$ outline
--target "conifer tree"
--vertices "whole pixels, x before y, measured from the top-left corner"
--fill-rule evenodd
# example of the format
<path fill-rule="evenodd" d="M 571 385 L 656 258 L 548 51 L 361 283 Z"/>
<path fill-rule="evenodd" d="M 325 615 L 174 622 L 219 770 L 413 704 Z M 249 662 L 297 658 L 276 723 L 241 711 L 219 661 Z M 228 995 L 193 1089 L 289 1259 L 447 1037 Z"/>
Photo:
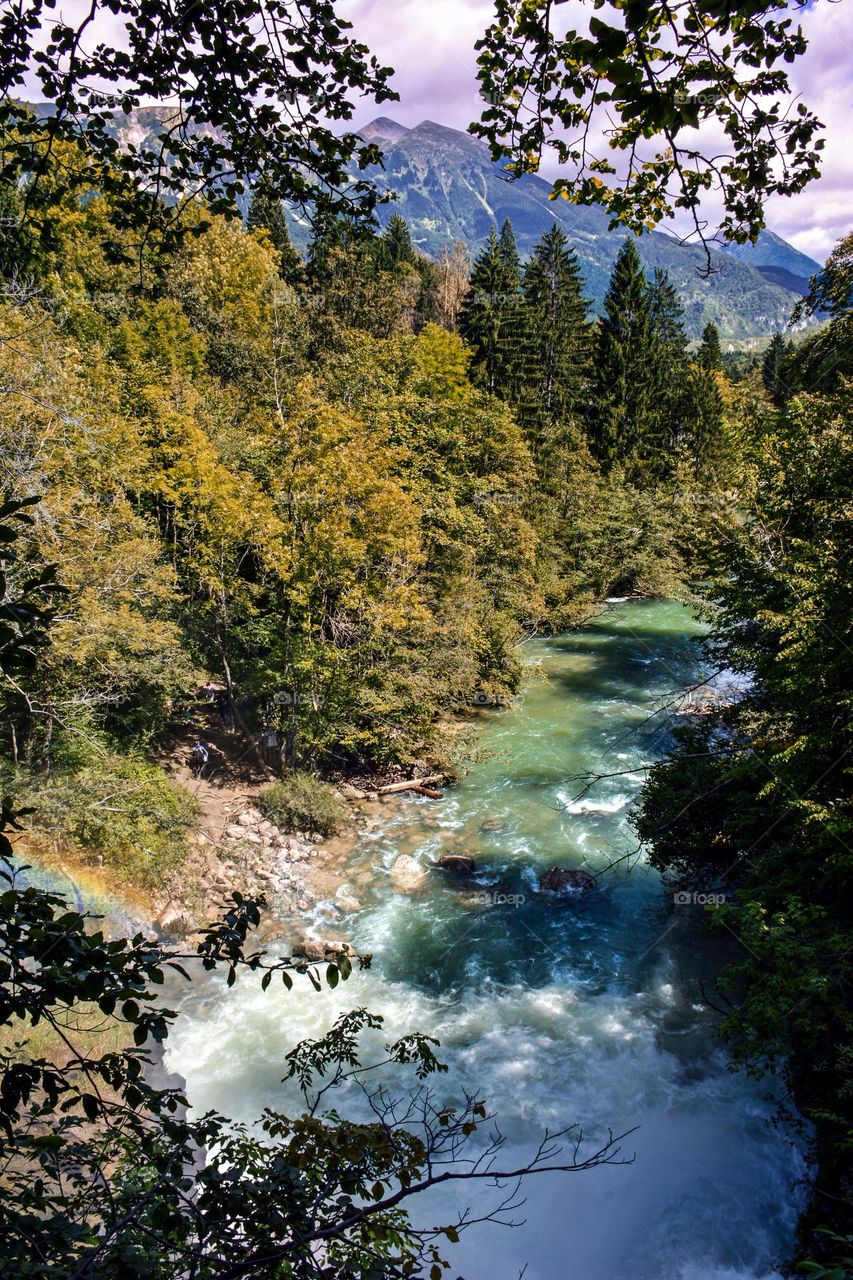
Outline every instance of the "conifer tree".
<path fill-rule="evenodd" d="M 424 255 L 419 255 L 414 265 L 419 277 L 419 286 L 415 309 L 415 330 L 420 331 L 424 325 L 438 322 L 440 318 L 440 309 L 438 293 L 438 274 L 434 263 Z"/>
<path fill-rule="evenodd" d="M 725 479 L 724 471 L 727 465 L 724 424 L 724 406 L 721 392 L 719 371 L 704 368 L 700 365 L 694 365 L 689 374 L 687 401 L 689 406 L 690 446 L 696 478 L 706 486 L 721 486 Z"/>
<path fill-rule="evenodd" d="M 618 463 L 627 463 L 629 471 L 641 465 L 648 439 L 653 433 L 652 395 L 654 382 L 651 360 L 653 337 L 648 282 L 634 241 L 630 237 L 625 240 L 616 260 L 604 304 L 605 313 L 599 325 L 595 356 L 591 442 L 594 451 L 606 470 Z"/>
<path fill-rule="evenodd" d="M 279 275 L 285 282 L 294 285 L 300 281 L 303 268 L 302 258 L 291 242 L 281 200 L 272 193 L 264 183 L 260 182 L 253 191 L 251 196 L 246 224 L 248 231 L 266 230 L 279 256 Z"/>
<path fill-rule="evenodd" d="M 644 444 L 643 469 L 649 478 L 665 478 L 673 469 L 677 453 L 692 434 L 693 411 L 690 401 L 688 342 L 683 320 L 684 312 L 678 294 L 667 273 L 657 269 L 649 288 L 649 304 L 652 341 L 649 366 L 652 387 L 650 412 L 653 422 Z"/>
<path fill-rule="evenodd" d="M 518 287 L 520 283 L 521 269 L 521 262 L 513 227 L 510 219 L 506 218 L 502 225 L 498 241 L 500 256 L 506 270 L 508 284 Z"/>
<path fill-rule="evenodd" d="M 514 404 L 518 403 L 528 382 L 526 366 L 527 339 L 523 297 L 521 291 L 521 260 L 512 223 L 507 217 L 502 224 L 498 242 L 500 258 L 505 271 L 504 302 L 505 311 L 502 342 L 503 348 L 503 381 L 502 396 Z"/>
<path fill-rule="evenodd" d="M 699 349 L 697 361 L 701 368 L 708 370 L 722 370 L 723 366 L 722 354 L 718 330 L 713 321 L 709 321 L 703 331 L 702 342 Z"/>
<path fill-rule="evenodd" d="M 521 315 L 517 251 L 513 262 L 514 237 L 505 222 L 502 241 L 491 228 L 486 246 L 475 260 L 470 279 L 470 286 L 459 315 L 459 332 L 474 349 L 472 372 L 474 380 L 490 392 L 505 398 L 512 398 L 519 369 L 520 344 L 518 338 Z"/>
<path fill-rule="evenodd" d="M 566 234 L 555 224 L 539 240 L 524 271 L 523 292 L 525 307 L 524 398 L 519 407 L 522 419 L 540 452 L 548 439 L 553 445 L 559 441 L 561 424 L 567 424 L 576 418 L 584 400 L 588 381 L 591 332 L 576 253 L 569 248 Z"/>
<path fill-rule="evenodd" d="M 388 225 L 377 243 L 377 263 L 382 270 L 393 270 L 404 265 L 415 265 L 417 256 L 413 245 L 408 224 L 404 218 L 395 212 L 391 216 Z"/>
<path fill-rule="evenodd" d="M 784 383 L 782 375 L 783 363 L 787 354 L 787 346 L 781 334 L 777 332 L 773 336 L 764 356 L 762 364 L 762 378 L 766 390 L 776 404 L 781 405 L 784 401 Z"/>

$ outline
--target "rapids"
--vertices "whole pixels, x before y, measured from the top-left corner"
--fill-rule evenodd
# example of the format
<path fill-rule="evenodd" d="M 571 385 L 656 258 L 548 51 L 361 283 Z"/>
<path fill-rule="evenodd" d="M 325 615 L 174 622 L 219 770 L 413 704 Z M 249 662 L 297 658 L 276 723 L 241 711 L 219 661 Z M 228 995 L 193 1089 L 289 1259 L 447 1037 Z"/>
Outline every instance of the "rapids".
<path fill-rule="evenodd" d="M 386 1017 L 386 1039 L 417 1029 L 437 1035 L 450 1073 L 437 1079 L 435 1089 L 450 1101 L 461 1084 L 477 1090 L 499 1116 L 511 1158 L 529 1153 L 542 1129 L 579 1121 L 592 1139 L 638 1126 L 624 1146 L 633 1164 L 530 1179 L 520 1227 L 476 1226 L 447 1248 L 452 1275 L 469 1280 L 515 1280 L 526 1264 L 526 1280 L 770 1280 L 792 1248 L 796 1221 L 804 1196 L 804 1153 L 796 1136 L 775 1122 L 772 1086 L 731 1071 L 713 1036 L 713 1015 L 702 1001 L 700 986 L 711 982 L 722 951 L 700 929 L 699 907 L 677 905 L 642 859 L 624 860 L 603 875 L 602 892 L 558 906 L 534 894 L 537 873 L 554 864 L 602 871 L 636 845 L 628 817 L 643 780 L 642 766 L 666 752 L 668 727 L 662 703 L 702 677 L 696 622 L 673 602 L 618 602 L 581 631 L 527 645 L 528 678 L 515 708 L 478 712 L 484 758 L 444 800 L 396 799 L 352 845 L 348 862 L 349 886 L 365 908 L 350 921 L 355 945 L 374 954 L 373 968 L 318 996 L 305 982 L 288 994 L 275 984 L 264 994 L 250 974 L 228 992 L 220 985 L 188 998 L 167 1047 L 167 1066 L 185 1076 L 191 1105 L 250 1121 L 266 1106 L 298 1105 L 291 1086 L 281 1085 L 285 1053 L 300 1039 L 322 1033 L 337 1012 L 362 1004 Z M 427 889 L 404 896 L 393 891 L 387 872 L 400 851 L 427 860 L 447 851 L 474 855 L 479 866 L 475 895 L 431 873 Z M 496 1200 L 493 1189 L 457 1186 L 452 1199 L 436 1196 L 411 1209 L 421 1221 L 450 1221 L 463 1196 L 478 1212 Z M 314 921 L 319 936 L 329 935 L 328 904 L 319 904 Z M 577 774 L 609 774 L 587 792 Z"/>

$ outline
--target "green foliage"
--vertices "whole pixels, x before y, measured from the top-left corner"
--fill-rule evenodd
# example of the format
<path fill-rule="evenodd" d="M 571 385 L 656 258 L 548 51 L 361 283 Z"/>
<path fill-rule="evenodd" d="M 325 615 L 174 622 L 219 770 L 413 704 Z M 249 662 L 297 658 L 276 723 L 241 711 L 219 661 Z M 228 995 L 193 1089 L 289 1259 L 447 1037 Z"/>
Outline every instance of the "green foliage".
<path fill-rule="evenodd" d="M 83 759 L 69 760 L 46 777 L 19 771 L 9 777 L 9 788 L 27 808 L 34 811 L 33 825 L 37 833 L 37 844 L 100 867 L 124 881 L 149 889 L 161 886 L 164 876 L 178 873 L 186 852 L 185 836 L 197 817 L 197 806 L 191 794 L 167 778 L 160 767 L 138 756 L 87 752 Z"/>
<path fill-rule="evenodd" d="M 652 770 L 637 829 L 652 844 L 652 861 L 679 885 L 726 896 L 713 919 L 743 945 L 719 981 L 726 1011 L 721 1030 L 735 1059 L 757 1073 L 772 1065 L 785 1074 L 800 1111 L 816 1125 L 821 1162 L 818 1193 L 805 1223 L 849 1230 L 849 1134 L 853 1124 L 853 1013 L 850 997 L 850 940 L 853 929 L 853 823 L 850 753 L 853 724 L 853 579 L 851 575 L 853 456 L 851 385 L 844 380 L 833 394 L 801 394 L 769 417 L 758 401 L 750 436 L 743 440 L 751 455 L 751 476 L 740 521 L 721 530 L 711 545 L 713 625 L 708 649 L 715 666 L 748 676 L 749 686 L 732 706 L 679 733 L 673 760 Z"/>
<path fill-rule="evenodd" d="M 138 252 L 144 254 L 155 235 L 169 243 L 188 226 L 180 218 L 202 198 L 214 212 L 235 214 L 237 199 L 259 173 L 275 196 L 315 206 L 322 212 L 370 213 L 377 195 L 368 181 L 351 179 L 348 168 L 377 162 L 380 152 L 357 134 L 334 127 L 354 115 L 352 96 L 366 93 L 379 101 L 397 96 L 386 84 L 390 75 L 349 32 L 330 0 L 313 0 L 296 13 L 283 0 L 232 0 L 225 15 L 197 6 L 178 18 L 166 0 L 96 0 L 91 14 L 76 21 L 58 15 L 42 0 L 28 0 L 3 16 L 0 32 L 0 125 L 5 131 L 2 180 L 27 176 L 26 217 L 41 225 L 46 188 L 86 196 L 94 187 L 111 196 L 111 232 L 103 237 L 115 258 L 128 255 L 123 233 L 132 229 Z M 117 139 L 116 107 L 130 114 L 146 136 L 143 145 L 120 148 Z M 88 157 L 88 168 L 51 167 L 51 157 L 65 145 Z M 35 82 L 37 98 L 50 109 L 34 113 L 20 103 L 25 87 Z M 87 27 L 107 12 L 109 20 L 90 49 Z M 171 106 L 145 107 L 152 96 Z"/>
<path fill-rule="evenodd" d="M 469 285 L 458 320 L 459 332 L 473 349 L 472 375 L 476 383 L 491 393 L 510 398 L 517 383 L 521 353 L 522 296 L 520 292 L 519 260 L 509 224 L 505 223 L 500 238 L 491 229 L 487 245 L 473 263 Z"/>
<path fill-rule="evenodd" d="M 325 836 L 336 834 L 347 825 L 349 815 L 347 805 L 332 789 L 313 774 L 298 770 L 285 774 L 280 781 L 274 783 L 259 794 L 258 801 L 264 816 L 286 831 L 316 832 Z"/>
<path fill-rule="evenodd" d="M 645 273 L 633 240 L 625 239 L 615 264 L 598 333 L 594 362 L 593 408 L 594 422 L 592 441 L 595 454 L 606 468 L 643 459 L 652 430 L 654 380 L 649 358 L 652 339 L 652 316 Z"/>
<path fill-rule="evenodd" d="M 168 1280 L 189 1268 L 201 1280 L 220 1280 L 235 1273 L 260 1280 L 275 1271 L 294 1279 L 315 1276 L 318 1254 L 340 1274 L 406 1277 L 445 1269 L 435 1239 L 458 1240 L 468 1215 L 425 1230 L 410 1222 L 404 1206 L 408 1198 L 449 1179 L 517 1179 L 529 1171 L 590 1168 L 619 1158 L 614 1140 L 581 1158 L 579 1134 L 563 1158 L 553 1139 L 543 1142 L 527 1166 L 500 1169 L 494 1163 L 503 1141 L 497 1135 L 473 1163 L 462 1154 L 465 1144 L 490 1118 L 482 1101 L 469 1094 L 458 1107 L 439 1104 L 426 1082 L 444 1067 L 435 1056 L 436 1041 L 415 1031 L 386 1046 L 384 1055 L 362 1064 L 360 1037 L 381 1027 L 382 1019 L 361 1008 L 342 1015 L 326 1034 L 295 1046 L 287 1056 L 287 1080 L 299 1086 L 296 1117 L 268 1109 L 252 1130 L 211 1112 L 196 1120 L 179 1090 L 153 1084 L 154 1047 L 163 1043 L 176 1016 L 161 998 L 166 978 L 222 970 L 229 989 L 241 973 L 259 976 L 262 991 L 279 978 L 287 990 L 306 977 L 317 992 L 350 976 L 349 955 L 328 949 L 323 973 L 307 961 L 249 950 L 250 932 L 260 923 L 259 907 L 241 896 L 183 952 L 143 937 L 109 939 L 93 917 L 70 909 L 61 896 L 22 883 L 7 833 L 19 820 L 4 800 L 0 824 L 0 1160 L 4 1169 L 0 1221 L 4 1275 L 13 1280 L 76 1274 Z M 3 577 L 3 621 L 7 628 L 0 672 L 7 681 L 32 668 L 31 655 L 47 646 L 51 619 L 39 597 L 56 588 L 41 580 L 11 594 Z M 373 1072 L 391 1067 L 412 1069 L 415 1079 L 407 1109 L 380 1084 L 372 1088 Z M 329 1103 L 330 1093 L 353 1085 L 368 1104 L 370 1120 L 352 1121 Z M 122 803 L 155 781 L 144 768 L 129 774 L 127 760 L 114 777 Z M 14 522 L 0 525 L 3 569 L 20 535 Z M 108 838 L 105 819 L 94 818 L 82 834 L 88 843 Z M 6 522 L 24 519 L 26 502 L 8 500 L 1 510 Z M 147 814 L 144 802 L 138 813 L 124 811 L 134 823 Z"/>
<path fill-rule="evenodd" d="M 796 306 L 793 319 L 797 320 L 806 315 L 813 316 L 827 314 L 834 320 L 848 316 L 853 308 L 853 233 L 849 233 L 837 243 L 820 273 L 811 279 L 809 294 Z"/>
<path fill-rule="evenodd" d="M 416 263 L 416 256 L 408 225 L 402 217 L 395 213 L 391 217 L 380 239 L 377 251 L 377 260 L 380 267 L 389 270 Z"/>
<path fill-rule="evenodd" d="M 697 362 L 701 368 L 711 371 L 721 370 L 723 366 L 723 361 L 720 343 L 719 332 L 715 324 L 709 320 L 704 329 L 701 343 L 697 357 Z"/>
<path fill-rule="evenodd" d="M 523 289 L 525 307 L 524 320 L 527 332 L 524 348 L 524 373 L 518 398 L 520 419 L 531 437 L 538 457 L 561 444 L 566 424 L 576 424 L 582 417 L 588 393 L 590 372 L 591 334 L 576 254 L 569 247 L 565 234 L 555 225 L 541 238 L 524 270 Z"/>
<path fill-rule="evenodd" d="M 782 335 L 777 333 L 773 337 L 764 355 L 762 366 L 762 376 L 765 388 L 768 394 L 777 404 L 781 404 L 785 397 L 783 367 L 786 354 L 786 345 Z"/>
<path fill-rule="evenodd" d="M 247 230 L 266 232 L 278 254 L 278 273 L 282 280 L 291 285 L 298 283 L 302 270 L 302 260 L 298 252 L 291 243 L 282 201 L 269 187 L 268 183 L 261 181 L 252 193 L 246 223 Z"/>
<path fill-rule="evenodd" d="M 621 223 L 638 234 L 681 210 L 687 211 L 704 242 L 706 224 L 698 214 L 703 193 L 717 185 L 724 201 L 723 231 L 740 243 L 757 236 L 764 224 L 763 203 L 773 193 L 793 194 L 803 189 L 819 173 L 820 121 L 800 102 L 794 111 L 784 100 L 790 89 L 785 68 L 807 48 L 801 29 L 776 14 L 786 6 L 779 0 L 759 6 L 744 1 L 720 7 L 714 0 L 666 5 L 600 0 L 585 32 L 554 23 L 549 0 L 499 0 L 493 21 L 479 43 L 478 76 L 486 106 L 471 130 L 488 141 L 493 157 L 517 175 L 538 169 L 544 148 L 552 147 L 560 164 L 573 175 L 554 182 L 554 194 L 583 204 L 600 203 L 611 214 L 611 227 Z M 710 120 L 730 144 L 724 157 L 696 142 L 695 129 Z M 636 164 L 633 159 L 648 139 L 659 139 L 660 151 Z M 591 140 L 600 131 L 606 135 L 610 157 L 592 151 Z M 619 161 L 631 157 L 625 174 Z"/>

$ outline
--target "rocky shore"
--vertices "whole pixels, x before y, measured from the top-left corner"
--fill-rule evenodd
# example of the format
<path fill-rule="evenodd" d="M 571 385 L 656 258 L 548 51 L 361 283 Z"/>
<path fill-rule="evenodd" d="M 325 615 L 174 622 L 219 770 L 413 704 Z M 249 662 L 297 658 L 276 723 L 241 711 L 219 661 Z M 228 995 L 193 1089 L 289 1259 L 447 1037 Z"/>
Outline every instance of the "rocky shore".
<path fill-rule="evenodd" d="M 171 886 L 155 900 L 157 911 L 153 924 L 166 936 L 184 936 L 231 905 L 235 891 L 264 901 L 277 918 L 290 917 L 308 911 L 328 885 L 319 883 L 326 858 L 322 836 L 313 832 L 284 833 L 252 804 L 231 803 L 222 805 L 225 821 L 220 831 L 202 828 L 191 834 L 191 851 L 182 870 L 180 886 Z M 344 900 L 340 910 L 359 908 Z"/>

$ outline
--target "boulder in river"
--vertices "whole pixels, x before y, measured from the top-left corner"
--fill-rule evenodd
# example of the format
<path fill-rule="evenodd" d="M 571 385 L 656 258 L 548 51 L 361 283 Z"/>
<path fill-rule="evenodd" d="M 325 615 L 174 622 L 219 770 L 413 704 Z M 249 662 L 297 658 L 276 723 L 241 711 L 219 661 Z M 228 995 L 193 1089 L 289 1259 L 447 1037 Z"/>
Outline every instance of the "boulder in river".
<path fill-rule="evenodd" d="M 169 904 L 155 920 L 155 925 L 159 932 L 167 937 L 174 938 L 182 938 L 192 931 L 193 923 L 186 911 L 177 905 Z"/>
<path fill-rule="evenodd" d="M 497 818 L 491 818 L 483 821 L 480 825 L 480 831 L 484 833 L 497 832 L 503 831 L 506 825 L 503 819 Z"/>
<path fill-rule="evenodd" d="M 357 954 L 355 947 L 351 943 L 332 940 L 317 939 L 305 936 L 292 947 L 292 954 L 295 958 L 313 961 L 320 961 L 339 958 L 342 954 L 354 958 Z"/>
<path fill-rule="evenodd" d="M 426 868 L 410 855 L 400 854 L 390 869 L 390 878 L 395 889 L 400 892 L 409 892 L 422 886 L 427 874 Z"/>
<path fill-rule="evenodd" d="M 563 896 L 573 896 L 590 892 L 598 888 L 595 878 L 584 870 L 575 868 L 559 868 L 555 866 L 543 873 L 539 879 L 539 890 Z"/>
<path fill-rule="evenodd" d="M 470 856 L 451 854 L 438 857 L 436 864 L 441 869 L 457 876 L 466 876 L 474 874 L 476 870 L 476 860 Z"/>
<path fill-rule="evenodd" d="M 299 957 L 314 961 L 320 961 L 324 960 L 326 953 L 326 944 L 321 940 L 308 938 L 304 938 L 293 947 L 293 955 Z"/>

